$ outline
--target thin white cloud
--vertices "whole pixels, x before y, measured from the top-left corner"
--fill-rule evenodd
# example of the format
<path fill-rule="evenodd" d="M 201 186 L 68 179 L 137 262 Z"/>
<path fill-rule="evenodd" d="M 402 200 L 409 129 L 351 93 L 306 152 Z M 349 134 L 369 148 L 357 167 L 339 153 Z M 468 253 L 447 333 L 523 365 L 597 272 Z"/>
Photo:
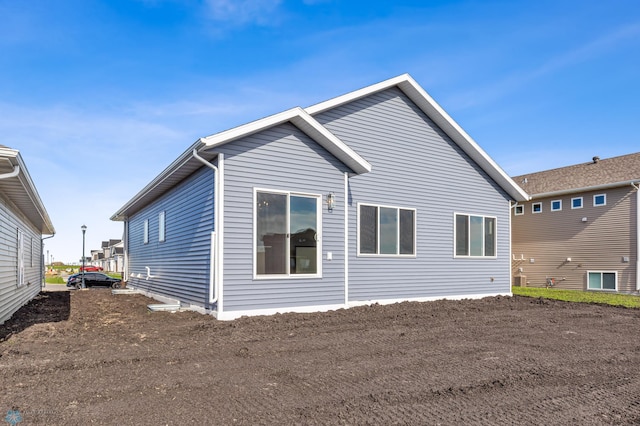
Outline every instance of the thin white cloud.
<path fill-rule="evenodd" d="M 233 25 L 244 25 L 249 24 L 270 25 L 276 22 L 276 13 L 281 3 L 281 0 L 206 0 L 206 4 L 209 16 L 213 20 Z"/>

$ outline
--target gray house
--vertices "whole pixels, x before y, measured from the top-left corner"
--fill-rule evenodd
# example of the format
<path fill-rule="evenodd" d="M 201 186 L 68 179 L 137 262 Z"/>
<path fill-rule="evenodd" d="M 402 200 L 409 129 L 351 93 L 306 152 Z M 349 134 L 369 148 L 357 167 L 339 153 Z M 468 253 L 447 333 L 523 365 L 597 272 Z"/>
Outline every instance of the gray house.
<path fill-rule="evenodd" d="M 0 239 L 1 243 L 0 258 L 0 324 L 7 320 L 22 306 L 28 302 L 40 292 L 44 281 L 44 267 L 42 235 L 55 233 L 54 228 L 21 156 L 19 151 L 0 145 Z"/>
<path fill-rule="evenodd" d="M 125 222 L 125 271 L 129 286 L 161 300 L 179 301 L 182 306 L 209 311 L 221 319 L 289 311 L 302 312 L 329 310 L 374 302 L 423 301 L 444 298 L 472 298 L 511 293 L 510 204 L 529 198 L 409 75 L 403 75 L 306 108 L 295 108 L 198 140 L 110 218 Z"/>

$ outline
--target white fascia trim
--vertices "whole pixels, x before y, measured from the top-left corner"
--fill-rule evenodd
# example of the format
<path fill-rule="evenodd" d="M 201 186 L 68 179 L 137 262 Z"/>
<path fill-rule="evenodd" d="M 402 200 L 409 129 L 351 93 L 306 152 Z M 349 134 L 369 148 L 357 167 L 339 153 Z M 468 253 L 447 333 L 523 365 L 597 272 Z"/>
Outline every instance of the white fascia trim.
<path fill-rule="evenodd" d="M 548 192 L 544 193 L 532 194 L 531 196 L 531 200 L 545 198 L 555 196 L 559 196 L 571 194 L 576 193 L 580 193 L 592 191 L 597 191 L 619 187 L 628 186 L 640 182 L 640 178 L 626 181 L 607 184 L 598 185 L 587 187 L 578 188 L 561 190 Z"/>
<path fill-rule="evenodd" d="M 0 149 L 0 157 L 3 157 L 9 160 L 14 167 L 14 172 L 17 170 L 16 176 L 22 185 L 33 206 L 42 220 L 44 229 L 40 229 L 41 234 L 54 235 L 56 232 L 46 209 L 38 193 L 38 192 L 19 151 L 6 147 L 5 147 Z"/>
<path fill-rule="evenodd" d="M 397 86 L 464 151 L 493 179 L 516 201 L 526 201 L 530 199 L 529 195 L 512 180 L 488 155 L 437 103 L 409 74 L 404 74 L 367 87 L 306 108 L 309 114 L 314 115 L 356 100 L 377 92 Z"/>
<path fill-rule="evenodd" d="M 372 166 L 352 149 L 330 132 L 302 108 L 296 107 L 261 119 L 200 139 L 203 144 L 209 149 L 219 146 L 283 123 L 290 122 L 321 145 L 355 172 L 361 174 L 371 171 Z"/>

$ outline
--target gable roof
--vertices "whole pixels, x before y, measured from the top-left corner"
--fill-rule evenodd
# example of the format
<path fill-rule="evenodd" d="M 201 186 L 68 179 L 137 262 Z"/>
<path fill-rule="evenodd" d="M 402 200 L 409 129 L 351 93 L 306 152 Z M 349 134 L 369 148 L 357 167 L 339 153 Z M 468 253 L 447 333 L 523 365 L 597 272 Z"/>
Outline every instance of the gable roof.
<path fill-rule="evenodd" d="M 555 195 L 567 194 L 627 185 L 640 182 L 640 152 L 606 159 L 594 157 L 592 161 L 564 167 L 517 176 L 513 178 L 523 189 L 537 198 Z"/>
<path fill-rule="evenodd" d="M 389 88 L 397 86 L 509 195 L 519 202 L 530 198 L 478 145 L 408 74 L 405 74 L 306 108 L 296 107 L 198 140 L 128 202 L 111 216 L 111 220 L 123 220 L 139 210 L 202 166 L 193 154 L 194 150 L 209 161 L 216 157 L 215 148 L 274 126 L 287 122 L 293 124 L 358 174 L 370 172 L 373 166 L 318 122 L 313 116 L 327 110 Z"/>
<path fill-rule="evenodd" d="M 529 195 L 510 178 L 495 162 L 442 108 L 408 73 L 381 82 L 311 106 L 305 109 L 309 114 L 313 116 L 345 104 L 393 87 L 397 87 L 410 99 L 438 126 L 477 164 L 508 194 L 516 201 L 525 201 L 529 199 Z"/>
<path fill-rule="evenodd" d="M 0 144 L 0 192 L 36 227 L 41 234 L 55 234 L 55 230 L 43 203 L 29 174 L 25 164 L 18 150 L 12 149 Z"/>
<path fill-rule="evenodd" d="M 312 138 L 323 147 L 355 172 L 359 174 L 370 172 L 373 166 L 365 160 L 300 107 L 296 107 L 277 114 L 219 133 L 200 139 L 208 150 L 263 130 L 286 122 L 290 122 Z"/>

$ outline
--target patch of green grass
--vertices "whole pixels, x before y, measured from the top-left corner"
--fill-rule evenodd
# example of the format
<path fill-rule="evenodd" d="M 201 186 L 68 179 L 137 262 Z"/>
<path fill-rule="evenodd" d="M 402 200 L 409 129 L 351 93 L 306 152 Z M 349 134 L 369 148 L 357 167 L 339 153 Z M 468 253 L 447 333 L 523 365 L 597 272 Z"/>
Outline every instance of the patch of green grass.
<path fill-rule="evenodd" d="M 45 282 L 48 284 L 66 284 L 66 280 L 63 278 L 59 276 L 48 276 L 50 277 L 45 277 Z"/>
<path fill-rule="evenodd" d="M 640 308 L 640 297 L 634 295 L 589 291 L 567 290 L 555 289 L 523 287 L 513 286 L 512 291 L 514 295 L 530 297 L 543 297 L 541 298 L 572 302 L 601 304 L 615 306 L 621 306 L 629 308 Z"/>

